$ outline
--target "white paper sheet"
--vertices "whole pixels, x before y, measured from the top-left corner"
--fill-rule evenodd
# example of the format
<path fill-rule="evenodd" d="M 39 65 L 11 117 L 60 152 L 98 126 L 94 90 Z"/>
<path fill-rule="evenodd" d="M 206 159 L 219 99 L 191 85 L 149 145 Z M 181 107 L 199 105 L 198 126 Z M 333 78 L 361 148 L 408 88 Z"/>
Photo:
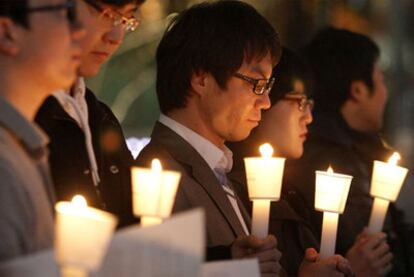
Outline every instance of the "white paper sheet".
<path fill-rule="evenodd" d="M 260 272 L 258 263 L 258 259 L 242 259 L 244 260 L 223 261 L 215 262 L 211 262 L 203 264 L 202 269 L 202 277 L 260 277 Z"/>
<path fill-rule="evenodd" d="M 116 233 L 108 249 L 108 253 L 99 272 L 91 274 L 91 277 L 118 277 L 141 276 L 150 277 L 169 276 L 174 277 L 201 276 L 201 264 L 204 259 L 205 239 L 204 213 L 201 208 L 176 215 L 160 225 L 143 228 L 136 226 L 132 226 Z M 21 277 L 31 276 L 36 277 L 59 277 L 59 269 L 53 260 L 53 251 L 49 250 L 10 261 L 0 265 L 0 276 Z"/>

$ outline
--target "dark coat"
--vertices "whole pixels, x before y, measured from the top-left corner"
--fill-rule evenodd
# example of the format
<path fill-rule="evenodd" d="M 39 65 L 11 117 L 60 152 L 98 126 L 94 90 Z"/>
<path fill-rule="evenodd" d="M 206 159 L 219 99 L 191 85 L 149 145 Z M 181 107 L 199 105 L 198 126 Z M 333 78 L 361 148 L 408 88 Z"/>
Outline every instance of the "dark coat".
<path fill-rule="evenodd" d="M 129 168 L 133 161 L 132 157 L 127 147 L 120 124 L 110 109 L 103 103 L 99 101 L 91 91 L 87 89 L 85 97 L 88 107 L 89 123 L 91 131 L 93 148 L 95 153 L 101 181 L 97 189 L 93 183 L 88 156 L 85 144 L 85 137 L 83 132 L 76 122 L 64 110 L 56 98 L 52 96 L 48 97 L 36 115 L 35 121 L 40 125 L 50 138 L 50 166 L 53 180 L 55 185 L 57 200 L 70 200 L 76 194 L 81 194 L 88 200 L 88 205 L 108 211 L 118 216 L 120 227 L 135 222 L 132 212 L 132 200 Z"/>
<path fill-rule="evenodd" d="M 207 247 L 211 248 L 213 247 L 227 249 L 225 254 L 214 253 L 214 257 L 226 257 L 230 258 L 227 246 L 230 246 L 237 237 L 244 234 L 242 226 L 235 212 L 222 187 L 214 173 L 200 154 L 186 141 L 172 130 L 161 123 L 157 122 L 151 136 L 151 141 L 140 153 L 136 161 L 137 166 L 149 167 L 153 158 L 159 158 L 164 168 L 181 172 L 181 178 L 175 201 L 173 208 L 173 213 L 175 213 L 197 207 L 201 207 L 205 210 L 206 222 Z M 250 218 L 239 200 L 240 209 L 247 225 L 250 226 Z"/>
<path fill-rule="evenodd" d="M 309 139 L 305 142 L 303 155 L 301 159 L 287 162 L 285 169 L 284 182 L 289 190 L 295 191 L 302 201 L 294 201 L 290 203 L 300 215 L 309 222 L 316 231 L 317 237 L 321 237 L 322 213 L 314 210 L 315 176 L 315 170 L 326 170 L 330 164 L 335 172 L 352 175 L 353 178 L 344 213 L 340 215 L 339 220 L 336 253 L 345 255 L 354 242 L 357 236 L 368 224 L 373 200 L 369 193 L 373 164 L 374 159 L 385 161 L 391 156 L 392 151 L 386 147 L 378 134 L 362 133 L 351 129 L 340 115 L 326 114 L 316 114 L 314 123 L 310 126 Z M 401 214 L 391 203 L 384 229 L 395 241 L 400 241 L 394 251 L 397 256 L 403 252 L 400 235 L 405 236 L 398 231 L 401 224 Z M 389 241 L 393 247 L 393 241 Z"/>

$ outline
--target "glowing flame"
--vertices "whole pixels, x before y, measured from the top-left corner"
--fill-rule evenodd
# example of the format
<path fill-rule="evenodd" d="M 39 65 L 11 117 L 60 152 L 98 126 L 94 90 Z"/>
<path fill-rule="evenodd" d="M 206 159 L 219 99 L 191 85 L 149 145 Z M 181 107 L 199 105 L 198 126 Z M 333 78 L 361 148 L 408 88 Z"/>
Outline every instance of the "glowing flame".
<path fill-rule="evenodd" d="M 84 208 L 87 207 L 87 202 L 85 198 L 81 195 L 75 195 L 72 199 L 72 204 L 76 207 L 80 208 Z"/>
<path fill-rule="evenodd" d="M 388 163 L 393 165 L 397 165 L 398 160 L 402 159 L 401 158 L 400 154 L 398 152 L 394 152 L 390 158 L 389 157 Z"/>
<path fill-rule="evenodd" d="M 331 166 L 329 164 L 328 170 L 327 168 L 327 173 L 334 173 L 334 172 Z"/>
<path fill-rule="evenodd" d="M 266 157 L 268 158 L 272 157 L 273 153 L 273 147 L 268 143 L 266 143 L 264 144 L 259 147 L 260 154 L 261 152 L 262 157 Z"/>
<path fill-rule="evenodd" d="M 161 163 L 159 159 L 153 159 L 152 162 L 152 171 L 157 172 L 161 172 L 162 170 L 162 168 Z"/>

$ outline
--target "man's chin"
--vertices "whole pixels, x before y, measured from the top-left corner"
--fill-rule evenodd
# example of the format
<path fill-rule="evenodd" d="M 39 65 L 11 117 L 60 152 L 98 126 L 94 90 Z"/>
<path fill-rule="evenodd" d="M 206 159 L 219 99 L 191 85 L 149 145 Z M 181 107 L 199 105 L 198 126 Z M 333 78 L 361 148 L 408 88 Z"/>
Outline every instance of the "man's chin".
<path fill-rule="evenodd" d="M 82 66 L 82 64 L 78 71 L 79 76 L 86 77 L 92 77 L 96 76 L 99 72 L 100 68 L 100 66 Z"/>

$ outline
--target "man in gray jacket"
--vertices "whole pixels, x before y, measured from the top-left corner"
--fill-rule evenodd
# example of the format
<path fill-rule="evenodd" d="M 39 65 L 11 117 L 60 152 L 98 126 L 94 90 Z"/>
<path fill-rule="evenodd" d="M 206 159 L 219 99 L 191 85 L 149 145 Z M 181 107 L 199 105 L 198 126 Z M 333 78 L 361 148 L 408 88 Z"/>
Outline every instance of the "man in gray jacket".
<path fill-rule="evenodd" d="M 75 6 L 73 2 L 65 0 L 2 0 L 0 6 L 0 200 L 0 262 L 37 251 L 51 246 L 53 237 L 53 209 L 52 205 L 53 193 L 47 166 L 47 138 L 32 122 L 36 111 L 44 99 L 51 91 L 64 87 L 68 87 L 74 80 L 79 61 L 79 51 L 78 40 L 85 34 L 76 22 Z"/>

